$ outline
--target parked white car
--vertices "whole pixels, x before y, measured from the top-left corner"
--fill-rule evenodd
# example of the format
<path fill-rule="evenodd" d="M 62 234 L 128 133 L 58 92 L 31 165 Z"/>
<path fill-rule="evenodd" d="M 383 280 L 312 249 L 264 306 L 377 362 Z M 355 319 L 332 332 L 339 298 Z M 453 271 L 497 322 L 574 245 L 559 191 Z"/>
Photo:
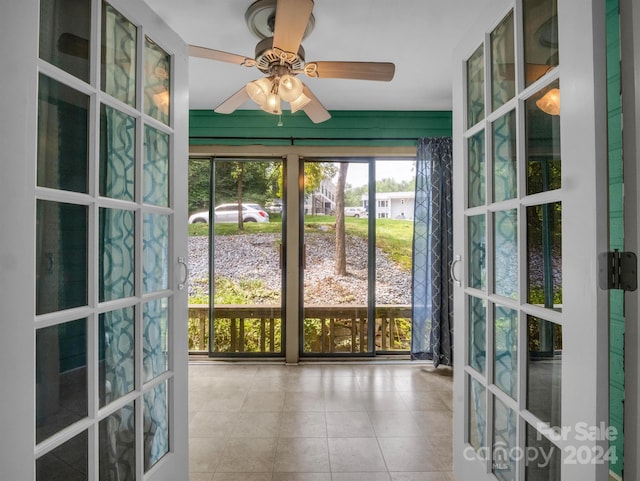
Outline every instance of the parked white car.
<path fill-rule="evenodd" d="M 216 207 L 214 211 L 214 218 L 216 223 L 236 223 L 238 220 L 238 204 L 231 203 L 229 204 L 222 204 Z M 247 203 L 242 203 L 243 218 L 243 222 L 269 222 L 269 215 L 259 204 Z M 209 223 L 209 211 L 203 211 L 197 212 L 191 215 L 188 220 L 189 224 L 198 223 Z"/>
<path fill-rule="evenodd" d="M 345 207 L 344 210 L 344 215 L 348 217 L 353 217 L 357 218 L 361 217 L 365 217 L 367 213 L 365 209 L 362 207 Z"/>

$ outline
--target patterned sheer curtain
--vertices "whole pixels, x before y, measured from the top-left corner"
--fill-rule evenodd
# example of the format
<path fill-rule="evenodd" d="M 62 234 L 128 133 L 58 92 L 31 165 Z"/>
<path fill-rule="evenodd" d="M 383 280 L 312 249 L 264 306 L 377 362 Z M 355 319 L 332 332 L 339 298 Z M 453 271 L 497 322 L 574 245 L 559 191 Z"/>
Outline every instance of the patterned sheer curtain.
<path fill-rule="evenodd" d="M 416 170 L 416 185 L 413 253 L 413 278 L 412 335 L 411 358 L 417 360 L 432 360 L 436 367 L 441 364 L 452 366 L 453 359 L 453 288 L 449 273 L 453 255 L 452 194 L 452 140 L 448 137 L 418 139 Z"/>

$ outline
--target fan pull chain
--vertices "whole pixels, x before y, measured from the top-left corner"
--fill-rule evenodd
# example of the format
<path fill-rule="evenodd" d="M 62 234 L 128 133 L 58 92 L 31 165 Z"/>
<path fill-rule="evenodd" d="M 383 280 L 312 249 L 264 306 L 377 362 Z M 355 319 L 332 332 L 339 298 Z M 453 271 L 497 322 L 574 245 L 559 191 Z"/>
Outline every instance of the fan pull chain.
<path fill-rule="evenodd" d="M 282 119 L 282 115 L 280 113 L 279 116 L 279 120 L 277 124 L 278 127 L 282 127 L 283 125 Z"/>

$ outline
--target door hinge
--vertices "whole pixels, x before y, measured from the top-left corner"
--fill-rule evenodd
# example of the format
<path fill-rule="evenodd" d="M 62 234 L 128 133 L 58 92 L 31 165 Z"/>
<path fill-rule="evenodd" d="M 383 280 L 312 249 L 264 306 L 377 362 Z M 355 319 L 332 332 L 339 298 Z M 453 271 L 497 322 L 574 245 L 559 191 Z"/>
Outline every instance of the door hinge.
<path fill-rule="evenodd" d="M 600 284 L 602 289 L 620 289 L 626 291 L 635 291 L 637 288 L 637 257 L 635 253 L 631 252 L 621 252 L 617 250 L 605 253 L 601 256 L 600 270 L 601 274 Z"/>

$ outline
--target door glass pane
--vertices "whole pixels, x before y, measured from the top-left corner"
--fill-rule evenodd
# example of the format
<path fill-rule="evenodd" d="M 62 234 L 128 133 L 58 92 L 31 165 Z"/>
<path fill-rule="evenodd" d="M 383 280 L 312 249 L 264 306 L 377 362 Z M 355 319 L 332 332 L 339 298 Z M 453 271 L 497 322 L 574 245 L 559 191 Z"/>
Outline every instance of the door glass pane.
<path fill-rule="evenodd" d="M 468 254 L 469 262 L 468 268 L 469 276 L 469 286 L 477 289 L 486 290 L 486 232 L 485 215 L 478 215 L 468 217 L 468 238 L 469 244 L 468 248 L 469 256 Z"/>
<path fill-rule="evenodd" d="M 169 362 L 168 341 L 169 302 L 167 298 L 161 298 L 156 300 L 145 303 L 143 309 L 143 349 L 144 353 L 143 362 L 143 368 L 144 372 L 143 381 L 146 382 L 156 377 L 164 372 L 168 369 Z"/>
<path fill-rule="evenodd" d="M 473 378 L 469 377 L 469 411 L 468 442 L 474 447 L 477 452 L 486 445 L 486 390 L 484 386 Z"/>
<path fill-rule="evenodd" d="M 484 52 L 482 44 L 467 61 L 467 127 L 471 127 L 484 117 Z"/>
<path fill-rule="evenodd" d="M 351 216 L 349 210 L 341 207 L 344 203 L 339 199 L 344 193 L 352 164 L 348 162 L 335 163 L 305 162 L 304 167 L 305 184 L 304 197 L 304 234 L 303 241 L 305 248 L 303 300 L 304 304 L 303 339 L 303 353 L 359 353 L 370 352 L 368 329 L 369 264 L 368 253 L 368 216 L 359 217 Z M 378 203 L 389 204 L 388 199 L 379 199 Z M 390 215 L 387 206 L 383 213 Z M 344 225 L 344 232 L 339 228 Z"/>
<path fill-rule="evenodd" d="M 511 12 L 491 34 L 492 91 L 492 110 L 496 109 L 512 98 L 515 94 L 514 26 L 513 13 Z"/>
<path fill-rule="evenodd" d="M 527 195 L 561 188 L 560 110 L 559 99 L 560 94 L 558 81 L 549 86 L 525 101 L 527 177 Z"/>
<path fill-rule="evenodd" d="M 143 416 L 144 434 L 144 468 L 145 473 L 162 458 L 166 454 L 169 452 L 169 399 L 168 395 L 169 389 L 169 381 L 165 381 L 144 394 Z"/>
<path fill-rule="evenodd" d="M 411 283 L 415 193 L 415 161 L 391 160 L 387 161 L 375 160 L 375 199 L 384 202 L 386 206 L 376 209 L 375 227 L 376 233 L 375 304 L 376 308 L 375 345 L 376 351 L 409 351 L 411 346 L 412 312 Z M 367 227 L 369 182 L 368 175 L 368 163 L 350 162 L 345 189 L 345 220 L 347 228 L 347 235 L 364 238 Z M 424 327 L 426 333 L 430 331 L 431 303 L 431 283 L 424 289 L 426 306 L 429 317 Z M 366 293 L 366 284 L 361 283 L 357 290 Z M 366 275 L 363 269 L 358 276 L 363 281 Z M 351 206 L 356 206 L 363 211 L 354 212 Z M 348 257 L 348 268 L 352 258 Z"/>
<path fill-rule="evenodd" d="M 527 409 L 537 416 L 541 421 L 550 423 L 551 426 L 561 426 L 561 395 L 562 373 L 562 326 L 532 316 L 528 316 L 527 320 L 528 332 L 528 345 L 529 353 L 527 365 Z"/>
<path fill-rule="evenodd" d="M 40 442 L 88 415 L 87 380 L 87 319 L 77 320 L 36 330 L 36 441 Z"/>
<path fill-rule="evenodd" d="M 528 303 L 533 304 L 560 311 L 562 310 L 562 253 L 561 249 L 562 237 L 562 230 L 561 221 L 562 207 L 561 203 L 551 203 L 527 207 L 527 245 L 528 253 L 527 257 Z"/>
<path fill-rule="evenodd" d="M 134 277 L 135 255 L 135 212 L 123 210 L 100 208 L 99 213 L 99 300 L 102 302 L 132 296 L 135 288 Z"/>
<path fill-rule="evenodd" d="M 209 210 L 211 182 L 211 159 L 190 158 L 188 165 L 189 196 L 188 200 L 189 216 L 189 236 L 188 240 L 189 252 L 189 282 L 188 286 L 189 306 L 189 324 L 188 333 L 189 337 L 188 346 L 190 352 L 209 352 L 209 323 L 210 263 L 209 240 Z M 282 204 L 280 203 L 280 209 L 279 214 L 281 215 Z M 270 216 L 274 215 L 271 211 Z"/>
<path fill-rule="evenodd" d="M 494 308 L 494 383 L 507 394 L 515 399 L 517 395 L 517 391 L 518 355 L 517 351 L 518 341 L 518 312 L 512 309 L 496 305 Z"/>
<path fill-rule="evenodd" d="M 523 32 L 524 40 L 525 82 L 527 87 L 559 64 L 558 24 L 557 11 L 557 0 L 524 0 L 522 5 L 524 28 Z"/>
<path fill-rule="evenodd" d="M 526 424 L 526 452 L 531 454 L 528 458 L 525 467 L 525 481 L 561 481 L 561 468 L 562 464 L 561 449 L 557 447 L 530 425 Z"/>
<path fill-rule="evenodd" d="M 171 57 L 151 39 L 145 36 L 144 63 L 144 113 L 168 125 L 169 126 L 171 78 Z"/>
<path fill-rule="evenodd" d="M 223 354 L 239 353 L 254 354 L 282 354 L 282 281 L 281 258 L 282 232 L 282 210 L 274 207 L 281 198 L 282 172 L 283 165 L 281 161 L 239 160 L 235 161 L 214 161 L 214 197 L 213 274 L 214 284 L 211 296 L 214 306 L 214 318 L 212 328 L 211 352 Z M 194 253 L 194 258 L 206 258 L 208 245 L 203 241 Z M 193 216 L 190 221 L 200 225 L 199 219 L 209 220 L 209 210 L 203 210 Z M 203 293 L 209 288 L 200 284 L 198 290 Z M 270 213 L 263 207 L 270 203 Z M 201 270 L 200 279 L 205 275 L 201 268 L 194 267 Z"/>
<path fill-rule="evenodd" d="M 88 481 L 88 431 L 83 432 L 44 455 L 36 460 L 36 481 L 50 481 L 53 479 L 58 479 L 68 481 Z M 51 477 L 53 473 L 56 477 Z"/>
<path fill-rule="evenodd" d="M 517 195 L 517 161 L 516 114 L 514 109 L 498 119 L 492 124 L 493 146 L 493 200 L 496 202 L 515 198 Z"/>
<path fill-rule="evenodd" d="M 517 238 L 518 224 L 518 215 L 516 209 L 496 212 L 493 214 L 494 220 L 494 240 L 495 244 L 494 255 L 494 286 L 496 294 L 515 299 L 518 297 L 518 242 Z"/>
<path fill-rule="evenodd" d="M 511 481 L 515 479 L 516 463 L 513 450 L 517 445 L 516 431 L 517 421 L 517 416 L 515 412 L 504 404 L 499 398 L 494 397 L 493 424 L 493 456 L 492 471 L 497 478 L 502 481 Z"/>
<path fill-rule="evenodd" d="M 124 406 L 104 419 L 99 423 L 99 480 L 136 481 L 136 456 L 135 415 L 134 402 Z"/>
<path fill-rule="evenodd" d="M 486 301 L 475 297 L 469 297 L 469 356 L 470 360 L 468 364 L 482 374 L 485 374 L 486 352 Z"/>
<path fill-rule="evenodd" d="M 89 97 L 42 74 L 39 78 L 37 186 L 86 193 L 88 188 L 88 119 Z"/>
<path fill-rule="evenodd" d="M 468 207 L 473 207 L 480 206 L 485 204 L 485 190 L 486 186 L 485 177 L 485 150 L 484 131 L 481 131 L 468 140 Z"/>
<path fill-rule="evenodd" d="M 87 220 L 88 212 L 86 206 L 38 200 L 37 205 L 36 248 L 36 314 L 43 314 L 87 305 L 87 235 Z"/>
<path fill-rule="evenodd" d="M 99 381 L 100 397 L 99 404 L 100 408 L 132 391 L 135 386 L 135 320 L 134 315 L 135 311 L 133 307 L 130 307 L 99 314 Z"/>
<path fill-rule="evenodd" d="M 85 81 L 89 82 L 89 64 L 91 16 L 91 0 L 40 0 L 40 23 L 39 54 L 40 58 Z"/>
<path fill-rule="evenodd" d="M 102 20 L 102 71 L 101 86 L 102 90 L 128 105 L 135 106 L 136 98 L 136 65 L 137 31 L 136 27 L 117 11 L 107 3 L 103 3 Z"/>
<path fill-rule="evenodd" d="M 105 105 L 101 105 L 100 159 L 99 194 L 103 196 L 129 201 L 135 201 L 135 150 L 136 130 L 135 119 L 117 110 Z"/>
<path fill-rule="evenodd" d="M 169 206 L 169 135 L 163 133 L 151 127 L 145 126 L 145 132 L 144 147 L 145 151 L 144 166 L 144 183 L 143 190 L 145 203 L 163 206 Z"/>
<path fill-rule="evenodd" d="M 169 239 L 169 217 L 164 215 L 150 214 L 145 214 L 143 225 L 143 282 L 144 292 L 151 292 L 166 289 L 168 288 L 168 281 L 169 261 L 168 257 Z"/>

